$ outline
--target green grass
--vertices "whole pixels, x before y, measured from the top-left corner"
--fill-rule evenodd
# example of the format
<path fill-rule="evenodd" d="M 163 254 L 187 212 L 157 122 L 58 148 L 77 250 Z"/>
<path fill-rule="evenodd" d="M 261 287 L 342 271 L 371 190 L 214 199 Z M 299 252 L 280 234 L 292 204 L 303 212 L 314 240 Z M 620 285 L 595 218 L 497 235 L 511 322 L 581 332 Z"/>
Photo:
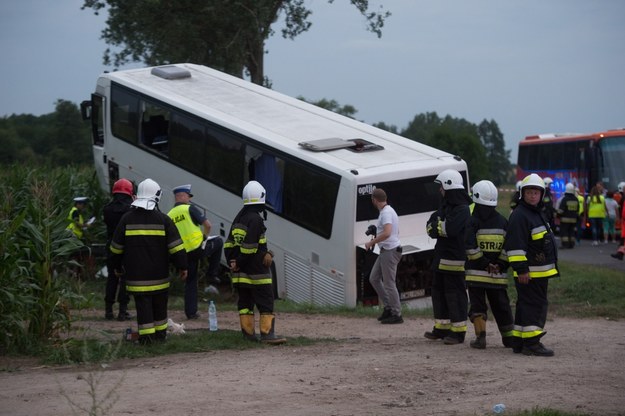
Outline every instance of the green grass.
<path fill-rule="evenodd" d="M 550 312 L 562 316 L 578 318 L 603 317 L 613 319 L 620 319 L 625 318 L 625 275 L 620 271 L 605 268 L 560 262 L 561 276 L 550 280 L 549 289 Z"/>
<path fill-rule="evenodd" d="M 560 263 L 562 276 L 550 280 L 549 293 L 549 317 L 594 318 L 599 317 L 618 320 L 625 318 L 625 277 L 621 272 L 606 268 L 585 266 L 565 262 Z M 198 330 L 192 330 L 181 336 L 169 336 L 167 343 L 141 347 L 124 341 L 115 352 L 115 359 L 126 358 L 137 358 L 180 353 L 189 353 L 228 349 L 237 350 L 253 348 L 265 348 L 265 345 L 246 342 L 242 337 L 239 331 L 221 330 L 216 333 Z M 57 364 L 78 363 L 86 356 L 95 362 L 106 360 L 113 346 L 117 345 L 121 334 L 117 331 L 109 333 L 102 332 L 94 339 L 87 339 L 79 334 L 69 339 L 53 345 L 45 345 L 35 354 L 47 363 Z M 375 317 L 381 312 L 377 308 L 358 306 L 354 308 L 325 306 L 297 303 L 287 300 L 276 300 L 275 309 L 278 313 L 325 314 L 352 317 Z M 103 310 L 104 278 L 80 282 L 80 291 L 90 304 L 79 306 Z M 210 297 L 215 300 L 220 311 L 236 311 L 235 298 L 227 287 L 222 288 L 222 294 Z M 172 287 L 169 305 L 169 309 L 179 311 L 184 308 L 182 285 L 178 283 Z M 432 317 L 431 308 L 419 310 L 405 308 L 403 312 L 405 317 Z M 331 342 L 325 339 L 289 338 L 289 345 L 305 346 L 317 342 Z M 513 309 L 516 299 L 514 285 L 510 279 L 509 292 Z M 205 308 L 209 298 L 200 295 L 200 308 Z M 88 354 L 84 353 L 84 348 L 88 348 Z"/>
<path fill-rule="evenodd" d="M 57 344 L 43 347 L 39 354 L 45 364 L 70 364 L 99 363 L 122 359 L 134 359 L 182 353 L 197 353 L 221 350 L 240 350 L 270 348 L 277 347 L 257 342 L 251 342 L 243 339 L 240 331 L 228 330 L 220 330 L 216 332 L 210 332 L 206 330 L 187 330 L 185 334 L 168 336 L 167 341 L 144 346 L 133 342 L 122 340 L 119 331 L 101 332 L 99 339 L 91 338 L 84 339 L 76 338 L 71 338 Z M 311 339 L 303 337 L 289 337 L 288 347 L 297 347 L 306 346 L 321 342 L 336 342 L 329 339 Z"/>

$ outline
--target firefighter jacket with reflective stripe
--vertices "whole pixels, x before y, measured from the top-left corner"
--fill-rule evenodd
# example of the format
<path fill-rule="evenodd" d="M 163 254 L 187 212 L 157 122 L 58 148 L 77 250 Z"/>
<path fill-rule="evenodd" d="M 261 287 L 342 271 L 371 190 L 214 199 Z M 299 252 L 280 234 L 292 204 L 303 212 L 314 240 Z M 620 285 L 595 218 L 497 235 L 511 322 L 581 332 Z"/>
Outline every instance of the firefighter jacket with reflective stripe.
<path fill-rule="evenodd" d="M 173 221 L 177 228 L 184 243 L 185 250 L 188 253 L 198 248 L 201 244 L 204 238 L 201 226 L 194 222 L 190 213 L 191 204 L 180 204 L 177 205 L 169 211 L 168 215 Z"/>
<path fill-rule="evenodd" d="M 73 207 L 70 211 L 67 218 L 69 222 L 69 224 L 66 228 L 71 230 L 80 240 L 83 236 L 83 231 L 82 227 L 84 223 L 84 220 L 80 212 L 77 207 Z"/>
<path fill-rule="evenodd" d="M 542 214 L 540 205 L 536 207 L 531 206 L 522 200 L 510 216 L 504 247 L 508 256 L 508 260 L 515 276 L 529 272 L 530 279 L 555 277 L 559 275 L 557 264 L 557 249 L 554 235 L 546 219 Z"/>
<path fill-rule="evenodd" d="M 550 222 L 553 220 L 555 212 L 554 202 L 551 190 L 550 188 L 546 188 L 543 194 L 542 203 L 542 207 L 543 211 L 547 218 Z"/>
<path fill-rule="evenodd" d="M 270 269 L 263 265 L 263 258 L 267 251 L 267 241 L 265 235 L 266 229 L 263 219 L 258 211 L 260 207 L 256 205 L 249 205 L 243 207 L 234 220 L 226 241 L 224 244 L 224 252 L 229 264 L 231 260 L 236 260 L 239 271 L 232 274 L 232 284 L 250 287 L 258 285 L 272 284 Z"/>
<path fill-rule="evenodd" d="M 507 287 L 507 280 L 508 256 L 503 248 L 508 224 L 507 219 L 497 212 L 495 207 L 479 206 L 473 212 L 466 232 L 466 249 L 467 261 L 465 265 L 467 286 L 493 288 Z M 489 264 L 498 266 L 498 271 L 489 271 Z"/>
<path fill-rule="evenodd" d="M 187 269 L 187 257 L 182 240 L 176 227 L 171 219 L 166 215 L 157 210 L 147 210 L 140 208 L 133 208 L 122 217 L 114 233 L 110 248 L 112 255 L 111 260 L 115 270 L 125 270 L 126 288 L 130 292 L 146 293 L 168 289 L 170 283 L 169 272 L 169 265 L 170 259 L 178 269 Z"/>
<path fill-rule="evenodd" d="M 465 232 L 470 216 L 469 206 L 464 204 L 458 205 L 450 204 L 445 200 L 440 208 L 432 214 L 427 223 L 426 230 L 430 237 L 437 239 L 434 251 L 434 257 L 432 265 L 432 270 L 448 273 L 464 275 L 465 271 L 464 265 L 466 260 L 465 247 Z"/>
<path fill-rule="evenodd" d="M 576 224 L 578 219 L 579 213 L 579 203 L 578 199 L 575 195 L 571 194 L 565 194 L 559 202 L 557 209 L 557 213 L 561 223 Z"/>

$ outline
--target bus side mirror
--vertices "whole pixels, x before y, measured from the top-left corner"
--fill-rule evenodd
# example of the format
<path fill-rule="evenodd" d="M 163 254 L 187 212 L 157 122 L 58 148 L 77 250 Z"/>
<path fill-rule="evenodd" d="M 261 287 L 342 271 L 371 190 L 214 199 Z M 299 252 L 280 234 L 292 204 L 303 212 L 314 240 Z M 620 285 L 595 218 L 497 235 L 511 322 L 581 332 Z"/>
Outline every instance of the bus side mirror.
<path fill-rule="evenodd" d="M 81 102 L 80 106 L 82 118 L 84 120 L 90 120 L 91 118 L 92 107 L 92 103 L 90 100 L 86 100 Z"/>

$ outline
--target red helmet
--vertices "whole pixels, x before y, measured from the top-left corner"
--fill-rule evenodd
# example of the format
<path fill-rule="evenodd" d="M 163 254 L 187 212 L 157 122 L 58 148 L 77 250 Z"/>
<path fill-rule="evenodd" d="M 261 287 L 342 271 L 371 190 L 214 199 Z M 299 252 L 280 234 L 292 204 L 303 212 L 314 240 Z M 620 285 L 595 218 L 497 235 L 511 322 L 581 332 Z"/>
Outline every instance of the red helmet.
<path fill-rule="evenodd" d="M 134 195 L 133 194 L 133 186 L 131 182 L 128 180 L 123 178 L 116 181 L 113 186 L 112 191 L 113 194 L 118 193 L 126 194 L 130 196 Z"/>

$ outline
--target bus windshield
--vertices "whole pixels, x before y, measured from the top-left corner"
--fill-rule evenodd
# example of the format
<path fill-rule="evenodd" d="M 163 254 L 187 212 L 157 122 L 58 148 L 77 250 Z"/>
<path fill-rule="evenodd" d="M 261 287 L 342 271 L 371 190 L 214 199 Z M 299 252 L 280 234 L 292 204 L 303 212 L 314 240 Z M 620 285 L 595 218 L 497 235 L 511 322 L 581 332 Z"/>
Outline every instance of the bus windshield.
<path fill-rule="evenodd" d="M 608 190 L 616 190 L 619 182 L 625 181 L 625 136 L 604 138 L 599 144 L 601 151 L 603 162 L 601 179 Z"/>

